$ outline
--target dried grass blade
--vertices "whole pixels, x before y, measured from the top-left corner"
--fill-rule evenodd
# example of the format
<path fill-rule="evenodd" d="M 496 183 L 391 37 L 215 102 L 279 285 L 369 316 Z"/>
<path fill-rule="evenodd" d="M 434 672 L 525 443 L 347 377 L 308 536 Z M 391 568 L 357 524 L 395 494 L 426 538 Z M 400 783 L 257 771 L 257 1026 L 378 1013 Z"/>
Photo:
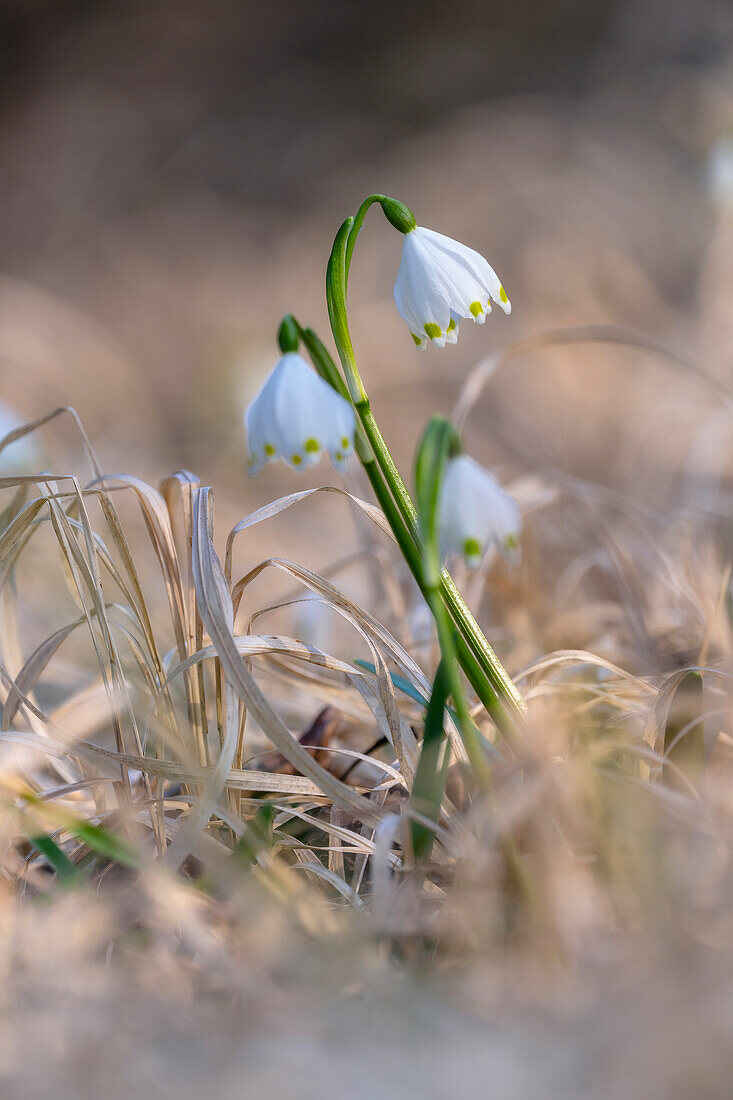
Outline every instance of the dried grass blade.
<path fill-rule="evenodd" d="M 333 802 L 350 812 L 359 820 L 375 824 L 383 817 L 382 812 L 362 797 L 336 779 L 315 762 L 289 731 L 246 668 L 236 646 L 233 635 L 233 607 L 230 593 L 210 539 L 210 507 L 208 490 L 201 490 L 196 499 L 193 564 L 194 578 L 202 620 L 232 685 L 254 719 L 279 751 L 305 776 L 310 778 Z"/>
<path fill-rule="evenodd" d="M 390 539 L 394 540 L 389 524 L 381 509 L 336 486 L 321 486 L 287 495 L 251 513 L 236 524 L 229 534 L 227 539 L 224 568 L 225 577 L 231 582 L 232 557 L 234 544 L 237 535 L 249 527 L 274 517 L 293 505 L 322 492 L 334 493 L 347 498 L 371 519 Z"/>

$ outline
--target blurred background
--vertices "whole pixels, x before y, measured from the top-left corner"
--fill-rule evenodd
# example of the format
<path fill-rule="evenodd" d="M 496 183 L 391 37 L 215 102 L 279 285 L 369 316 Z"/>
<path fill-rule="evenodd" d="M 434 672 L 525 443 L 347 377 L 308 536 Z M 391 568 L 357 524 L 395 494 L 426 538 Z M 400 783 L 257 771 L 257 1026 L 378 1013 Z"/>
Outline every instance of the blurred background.
<path fill-rule="evenodd" d="M 114 0 L 0 0 L 0 432 L 66 404 L 77 408 L 105 469 L 158 481 L 185 467 L 216 489 L 218 547 L 239 517 L 287 492 L 339 480 L 326 460 L 299 475 L 278 464 L 248 479 L 242 413 L 276 360 L 276 326 L 288 310 L 327 337 L 324 270 L 336 227 L 373 190 L 396 195 L 414 208 L 418 221 L 483 251 L 513 300 L 510 318 L 495 310 L 485 327 L 463 324 L 457 347 L 418 353 L 391 300 L 401 240 L 374 209 L 351 268 L 350 309 L 355 346 L 379 421 L 406 474 L 426 417 L 460 407 L 467 450 L 517 492 L 525 511 L 521 567 L 513 571 L 494 561 L 458 582 L 513 674 L 553 650 L 587 648 L 638 676 L 656 677 L 698 660 L 729 666 L 731 624 L 721 610 L 730 588 L 733 528 L 733 3 L 727 0 Z M 0 1074 L 17 1073 L 9 1093 L 82 1095 L 75 1073 L 100 1081 L 95 1095 L 196 1095 L 221 1073 L 239 1098 L 244 1075 L 287 1097 L 308 1053 L 318 1095 L 342 1095 L 345 1073 L 359 1098 L 411 1077 L 403 1095 L 453 1095 L 458 1058 L 473 1083 L 491 1078 L 501 1096 L 722 1097 L 730 1093 L 730 945 L 731 879 L 727 842 L 712 861 L 695 847 L 675 904 L 647 911 L 661 982 L 639 967 L 631 995 L 614 1005 L 604 994 L 637 957 L 594 929 L 615 926 L 563 850 L 550 914 L 584 958 L 613 972 L 595 1003 L 582 983 L 547 987 L 529 967 L 520 983 L 504 944 L 469 978 L 467 1000 L 428 1001 L 419 986 L 386 984 L 384 1014 L 345 977 L 347 947 L 329 945 L 330 970 L 308 944 L 289 1053 L 281 1051 L 290 957 L 289 925 L 247 919 L 254 998 L 229 998 L 231 962 L 217 913 L 210 947 L 202 947 L 196 921 L 186 926 L 205 980 L 197 990 L 178 945 L 154 967 L 139 950 L 141 1003 L 110 993 L 105 913 L 89 942 L 79 893 L 63 902 L 9 924 L 0 903 L 0 971 L 20 975 L 3 985 Z M 426 611 L 383 548 L 370 545 L 348 574 L 331 569 L 365 534 L 343 500 L 325 494 L 239 536 L 235 576 L 271 553 L 317 568 L 365 604 L 429 667 Z M 73 614 L 48 549 L 42 545 L 19 584 L 21 636 L 11 669 Z M 514 997 L 553 1001 L 562 1031 L 493 1028 L 466 1022 L 493 993 L 504 1020 Z M 69 419 L 57 419 L 16 462 L 85 471 L 78 438 Z M 311 605 L 283 630 L 350 659 L 356 654 L 353 630 L 341 647 Z M 704 970 L 681 947 L 693 907 L 710 907 L 698 940 L 715 949 Z M 45 689 L 53 705 L 78 685 L 86 667 L 74 649 Z M 125 889 L 113 919 L 134 930 L 129 959 L 141 944 L 136 894 Z M 139 518 L 129 540 L 143 579 L 145 553 L 163 605 L 159 571 Z M 246 613 L 298 586 L 267 571 Z M 314 697 L 281 689 L 278 704 L 312 721 Z M 361 1055 L 362 1035 L 375 1027 L 387 1058 Z M 672 951 L 657 955 L 668 916 L 680 910 Z M 584 802 L 583 775 L 570 770 L 568 807 Z M 730 815 L 728 770 L 711 789 Z M 316 998 L 331 982 L 336 1008 L 319 1016 Z M 208 1037 L 217 1027 L 233 1041 L 230 1061 Z M 181 899 L 171 897 L 165 919 L 178 929 Z M 629 850 L 647 851 L 632 815 Z M 536 802 L 537 835 L 554 836 Z M 494 863 L 478 861 L 493 893 Z M 354 469 L 345 485 L 368 496 Z M 84 958 L 105 969 L 88 978 Z"/>
<path fill-rule="evenodd" d="M 374 189 L 397 195 L 413 207 L 419 221 L 483 250 L 500 274 L 515 307 L 509 319 L 496 312 L 485 327 L 463 325 L 459 347 L 418 355 L 390 300 L 401 240 L 375 212 L 359 245 L 351 292 L 352 324 L 361 366 L 385 432 L 407 470 L 422 423 L 432 410 L 450 411 L 470 367 L 508 343 L 559 326 L 605 322 L 642 331 L 727 384 L 731 379 L 733 260 L 733 10 L 726 0 L 535 0 L 510 4 L 465 0 L 394 4 L 393 0 L 174 0 L 1 0 L 0 34 L 0 397 L 27 420 L 63 403 L 77 407 L 107 469 L 120 468 L 153 480 L 182 465 L 214 485 L 227 521 L 285 491 L 335 478 L 326 462 L 298 479 L 279 466 L 247 479 L 241 413 L 277 357 L 274 336 L 281 314 L 290 310 L 327 336 L 323 278 L 332 236 L 343 217 Z M 474 455 L 507 477 L 550 469 L 622 490 L 651 503 L 698 488 L 710 472 L 727 477 L 729 442 L 718 390 L 686 371 L 637 351 L 592 343 L 527 352 L 499 369 L 469 418 L 465 438 Z M 330 544 L 343 520 L 342 511 L 319 503 L 324 522 L 308 526 L 316 543 Z M 272 524 L 272 544 L 295 554 L 303 540 L 301 522 Z"/>

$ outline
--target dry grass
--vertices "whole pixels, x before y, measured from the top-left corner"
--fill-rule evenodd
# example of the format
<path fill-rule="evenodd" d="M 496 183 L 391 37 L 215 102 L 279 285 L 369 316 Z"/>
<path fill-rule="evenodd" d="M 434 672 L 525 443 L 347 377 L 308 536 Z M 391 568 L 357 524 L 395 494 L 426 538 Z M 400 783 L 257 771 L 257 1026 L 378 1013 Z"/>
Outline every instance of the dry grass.
<path fill-rule="evenodd" d="M 318 489 L 293 493 L 243 518 L 227 535 L 216 529 L 212 491 L 187 473 L 172 474 L 156 489 L 137 478 L 104 472 L 73 410 L 58 410 L 0 442 L 0 451 L 23 433 L 41 431 L 48 440 L 63 416 L 80 431 L 87 471 L 4 476 L 0 553 L 2 951 L 5 1080 L 17 1095 L 197 1095 L 215 1081 L 219 1096 L 266 1088 L 274 1095 L 450 1095 L 493 1076 L 496 1095 L 625 1095 L 672 1096 L 726 1095 L 729 1025 L 731 821 L 729 554 L 723 494 L 704 493 L 704 512 L 672 492 L 652 505 L 551 470 L 523 476 L 513 486 L 525 514 L 525 560 L 515 574 L 494 560 L 462 581 L 529 703 L 526 740 L 507 747 L 478 707 L 475 716 L 494 747 L 490 797 L 475 792 L 457 733 L 446 719 L 452 767 L 437 827 L 421 818 L 410 797 L 437 652 L 380 513 L 355 492 L 333 488 L 330 505 L 358 517 L 359 547 L 336 547 L 335 566 L 320 573 L 285 558 L 252 559 L 251 530 L 292 507 L 306 514 Z M 623 343 L 672 363 L 683 385 L 721 387 L 681 359 L 623 332 L 595 329 L 542 338 L 481 365 L 464 386 L 456 416 L 462 422 L 506 357 L 573 341 Z M 436 831 L 430 862 L 416 866 L 411 854 L 411 819 Z"/>
<path fill-rule="evenodd" d="M 242 40 L 204 4 L 184 3 L 174 31 L 161 5 L 102 6 L 89 25 L 75 5 L 30 5 L 68 11 L 77 33 L 50 37 L 30 69 L 4 85 L 0 393 L 29 419 L 61 403 L 77 407 L 100 458 L 69 409 L 30 425 L 40 450 L 17 471 L 17 441 L 0 447 L 0 884 L 0 1095 L 27 1097 L 372 1097 L 728 1098 L 733 1034 L 731 942 L 731 317 L 733 209 L 706 189 L 708 151 L 732 123 L 729 14 L 724 3 L 623 4 L 590 50 L 586 20 L 546 4 L 566 26 L 555 40 L 534 7 L 457 22 L 453 9 L 420 20 L 384 54 L 364 49 L 379 19 L 362 29 L 353 71 L 310 57 L 295 33 L 309 5 L 252 14 L 237 0 Z M 275 315 L 289 309 L 324 331 L 323 272 L 334 225 L 374 187 L 406 199 L 422 222 L 479 247 L 500 270 L 516 309 L 480 331 L 465 325 L 457 348 L 417 357 L 390 298 L 400 243 L 378 220 L 361 236 L 350 301 L 352 331 L 379 421 L 404 473 L 427 416 L 453 410 L 469 452 L 511 485 L 524 511 L 523 561 L 515 571 L 492 559 L 456 580 L 530 705 L 525 741 L 507 747 L 480 710 L 475 716 L 494 747 L 490 797 L 478 798 L 451 726 L 452 768 L 429 865 L 413 864 L 411 786 L 437 654 L 425 609 L 357 469 L 330 488 L 326 463 L 297 480 L 278 465 L 247 481 L 240 414 L 272 363 Z M 527 17 L 539 58 L 563 75 L 556 95 L 535 94 L 533 55 L 506 49 L 500 28 Z M 296 62 L 257 36 L 261 16 L 296 45 Z M 328 31 L 364 21 L 341 3 Z M 569 65 L 569 41 L 581 41 L 581 65 Z"/>

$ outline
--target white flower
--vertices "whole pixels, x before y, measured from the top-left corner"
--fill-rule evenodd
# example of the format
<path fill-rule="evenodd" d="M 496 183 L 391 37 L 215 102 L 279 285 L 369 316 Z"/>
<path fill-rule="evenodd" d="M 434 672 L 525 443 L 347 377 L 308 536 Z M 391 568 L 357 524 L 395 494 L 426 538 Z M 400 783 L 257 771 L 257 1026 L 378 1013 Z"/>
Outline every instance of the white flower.
<path fill-rule="evenodd" d="M 405 234 L 401 262 L 394 288 L 395 303 L 400 314 L 406 322 L 417 346 L 424 349 L 428 338 L 440 348 L 457 341 L 460 319 L 472 319 L 482 325 L 491 309 L 491 299 L 508 315 L 511 311 L 511 305 L 498 277 L 482 255 L 453 239 L 419 226 Z"/>
<path fill-rule="evenodd" d="M 353 407 L 313 371 L 299 354 L 289 351 L 281 358 L 246 411 L 245 419 L 248 441 L 250 473 L 256 473 L 269 461 L 282 458 L 298 470 L 317 462 L 323 449 L 329 451 L 335 466 L 343 467 L 353 447 L 356 422 Z"/>
<path fill-rule="evenodd" d="M 439 531 L 442 553 L 457 552 L 462 554 L 470 566 L 477 565 L 492 542 L 511 560 L 518 556 L 521 519 L 518 505 L 512 496 L 501 487 L 493 475 L 468 456 L 460 455 L 448 461 L 441 493 L 439 520 Z"/>

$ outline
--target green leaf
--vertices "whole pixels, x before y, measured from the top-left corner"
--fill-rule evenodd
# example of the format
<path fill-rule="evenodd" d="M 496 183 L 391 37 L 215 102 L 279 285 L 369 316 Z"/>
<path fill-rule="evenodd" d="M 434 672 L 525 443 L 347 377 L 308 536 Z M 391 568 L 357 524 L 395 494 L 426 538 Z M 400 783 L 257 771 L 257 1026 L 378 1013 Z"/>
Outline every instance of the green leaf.
<path fill-rule="evenodd" d="M 139 855 L 132 845 L 101 827 L 88 822 L 79 821 L 65 824 L 65 829 L 81 842 L 98 854 L 124 866 L 137 868 L 140 863 Z"/>
<path fill-rule="evenodd" d="M 299 325 L 300 337 L 308 352 L 315 367 L 322 378 L 331 385 L 336 392 L 350 403 L 351 399 L 348 388 L 332 357 L 323 343 L 312 328 L 301 329 Z"/>
<path fill-rule="evenodd" d="M 126 866 L 136 868 L 140 865 L 140 855 L 131 844 L 100 826 L 64 813 L 58 812 L 57 822 L 68 833 L 99 855 Z M 30 806 L 42 806 L 42 799 L 33 792 L 25 791 L 22 798 Z"/>
<path fill-rule="evenodd" d="M 273 834 L 274 806 L 268 803 L 261 807 L 250 821 L 246 823 L 243 834 L 233 849 L 232 856 L 235 860 L 249 866 L 255 863 L 259 854 L 270 849 L 273 842 Z"/>
<path fill-rule="evenodd" d="M 426 707 L 429 705 L 429 700 L 424 697 L 406 678 L 394 673 L 390 673 L 390 677 L 395 687 L 421 706 Z M 369 672 L 376 676 L 376 666 L 372 663 L 355 657 L 353 664 Z"/>
<path fill-rule="evenodd" d="M 30 842 L 46 859 L 53 868 L 61 882 L 67 885 L 79 879 L 79 870 L 69 859 L 63 851 L 48 834 L 42 834 L 29 835 Z"/>
<path fill-rule="evenodd" d="M 434 417 L 427 425 L 418 448 L 415 469 L 416 499 L 418 515 L 423 542 L 423 568 L 426 587 L 435 588 L 439 582 L 442 564 L 440 554 L 438 535 L 439 502 L 448 457 L 460 451 L 460 440 L 454 427 L 444 417 Z"/>
<path fill-rule="evenodd" d="M 415 776 L 411 800 L 412 807 L 431 821 L 437 822 L 444 793 L 447 774 L 447 754 L 441 767 L 440 756 L 446 740 L 443 725 L 445 706 L 450 687 L 448 674 L 445 662 L 441 660 L 437 670 L 427 711 L 422 749 Z M 434 831 L 420 822 L 412 821 L 411 828 L 413 854 L 416 864 L 429 859 L 435 836 Z"/>

